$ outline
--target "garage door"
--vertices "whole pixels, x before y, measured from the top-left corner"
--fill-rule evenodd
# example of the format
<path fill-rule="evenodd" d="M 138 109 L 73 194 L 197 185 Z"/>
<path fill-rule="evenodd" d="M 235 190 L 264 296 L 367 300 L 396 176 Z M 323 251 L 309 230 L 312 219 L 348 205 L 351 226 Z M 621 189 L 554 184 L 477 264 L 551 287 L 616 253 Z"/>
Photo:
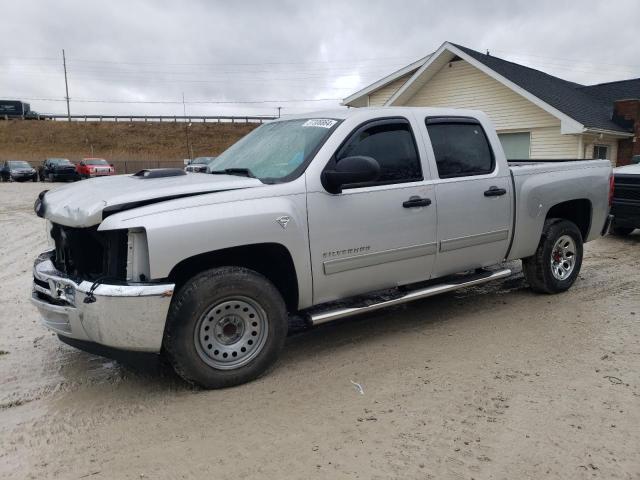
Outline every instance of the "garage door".
<path fill-rule="evenodd" d="M 498 136 L 501 142 L 507 159 L 529 159 L 530 155 L 530 132 L 521 132 L 519 133 L 507 133 L 499 134 Z"/>

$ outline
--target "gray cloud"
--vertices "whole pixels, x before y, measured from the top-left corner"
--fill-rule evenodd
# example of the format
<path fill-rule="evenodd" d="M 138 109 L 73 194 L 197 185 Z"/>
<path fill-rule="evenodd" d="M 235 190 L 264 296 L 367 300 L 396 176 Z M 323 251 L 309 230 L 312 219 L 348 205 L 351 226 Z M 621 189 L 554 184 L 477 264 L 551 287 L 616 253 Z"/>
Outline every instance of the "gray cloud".
<path fill-rule="evenodd" d="M 0 57 L 0 97 L 58 99 L 64 96 L 60 49 L 66 48 L 69 66 L 70 94 L 73 100 L 180 101 L 183 91 L 187 101 L 251 101 L 307 99 L 303 102 L 247 104 L 188 104 L 189 114 L 272 114 L 280 104 L 287 113 L 336 106 L 338 100 L 312 101 L 308 100 L 342 98 L 398 68 L 430 52 L 448 40 L 524 64 L 570 80 L 588 84 L 640 76 L 640 60 L 636 24 L 640 14 L 640 3 L 633 0 L 610 2 L 584 1 L 509 1 L 334 1 L 312 2 L 290 1 L 267 2 L 115 0 L 100 3 L 75 0 L 51 2 L 23 0 L 2 5 L 4 48 Z M 182 104 L 124 104 L 72 102 L 73 113 L 182 114 Z M 65 108 L 62 102 L 31 100 L 34 110 L 62 113 Z"/>

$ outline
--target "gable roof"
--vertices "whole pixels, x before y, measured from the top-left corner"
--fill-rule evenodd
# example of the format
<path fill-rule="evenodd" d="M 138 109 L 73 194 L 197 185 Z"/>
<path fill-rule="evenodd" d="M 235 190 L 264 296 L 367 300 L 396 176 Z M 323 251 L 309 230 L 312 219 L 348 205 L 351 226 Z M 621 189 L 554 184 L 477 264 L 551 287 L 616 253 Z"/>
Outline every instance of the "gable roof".
<path fill-rule="evenodd" d="M 359 106 L 358 102 L 371 93 L 382 88 L 405 75 L 414 73 L 419 68 L 430 58 L 432 54 L 430 54 L 400 69 L 395 71 L 379 80 L 367 86 L 344 99 L 341 103 L 343 105 Z M 363 103 L 366 107 L 366 102 Z"/>
<path fill-rule="evenodd" d="M 612 105 L 615 100 L 640 99 L 640 78 L 627 80 L 610 82 L 588 86 L 581 86 L 579 89 L 590 95 L 598 97 Z"/>
<path fill-rule="evenodd" d="M 567 133 L 578 133 L 585 129 L 603 130 L 628 134 L 628 129 L 612 120 L 614 100 L 625 98 L 640 98 L 640 79 L 635 79 L 591 86 L 585 86 L 559 78 L 537 70 L 490 55 L 481 53 L 463 46 L 445 42 L 441 47 L 416 68 L 412 77 L 387 101 L 386 105 L 394 105 L 409 97 L 435 73 L 442 66 L 457 56 L 467 61 L 561 120 L 562 130 Z M 367 94 L 381 87 L 370 88 Z"/>
<path fill-rule="evenodd" d="M 628 131 L 612 121 L 613 101 L 609 102 L 601 97 L 592 94 L 582 85 L 564 80 L 546 73 L 489 55 L 483 54 L 462 46 L 453 44 L 458 48 L 472 57 L 526 90 L 544 102 L 556 108 L 588 128 L 618 131 Z"/>

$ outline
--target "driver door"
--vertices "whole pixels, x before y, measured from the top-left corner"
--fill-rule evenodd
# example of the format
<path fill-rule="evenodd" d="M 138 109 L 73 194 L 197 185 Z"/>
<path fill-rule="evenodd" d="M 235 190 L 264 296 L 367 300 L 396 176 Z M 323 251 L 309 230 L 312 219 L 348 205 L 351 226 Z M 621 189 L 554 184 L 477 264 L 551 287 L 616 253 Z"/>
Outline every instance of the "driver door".
<path fill-rule="evenodd" d="M 349 156 L 370 156 L 381 165 L 381 174 L 377 181 L 366 184 L 344 185 L 342 193 L 332 194 L 325 191 L 309 191 L 307 195 L 314 303 L 320 303 L 376 290 L 429 279 L 436 252 L 436 216 L 434 187 L 425 181 L 421 159 L 410 121 L 400 116 L 367 122 L 355 129 L 330 160 L 327 169 Z"/>

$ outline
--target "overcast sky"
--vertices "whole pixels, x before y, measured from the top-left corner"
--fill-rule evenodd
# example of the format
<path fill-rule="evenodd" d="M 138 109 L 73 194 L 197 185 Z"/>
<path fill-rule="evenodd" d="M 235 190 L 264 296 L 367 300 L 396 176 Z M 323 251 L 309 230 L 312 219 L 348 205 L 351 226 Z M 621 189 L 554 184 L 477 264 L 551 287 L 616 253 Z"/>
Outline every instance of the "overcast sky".
<path fill-rule="evenodd" d="M 64 99 L 61 49 L 66 49 L 72 114 L 182 114 L 182 103 L 109 103 L 114 102 L 181 102 L 184 92 L 187 113 L 197 115 L 272 115 L 280 105 L 284 114 L 333 107 L 343 98 L 391 72 L 427 54 L 448 41 L 533 67 L 572 81 L 587 84 L 640 77 L 640 40 L 638 36 L 640 1 L 488 1 L 314 1 L 112 0 L 99 2 L 83 0 L 1 0 L 0 5 L 4 44 L 0 54 L 0 97 L 29 100 L 34 110 L 49 113 L 65 113 L 65 102 L 39 99 Z M 189 102 L 229 102 L 233 103 L 193 103 Z"/>

